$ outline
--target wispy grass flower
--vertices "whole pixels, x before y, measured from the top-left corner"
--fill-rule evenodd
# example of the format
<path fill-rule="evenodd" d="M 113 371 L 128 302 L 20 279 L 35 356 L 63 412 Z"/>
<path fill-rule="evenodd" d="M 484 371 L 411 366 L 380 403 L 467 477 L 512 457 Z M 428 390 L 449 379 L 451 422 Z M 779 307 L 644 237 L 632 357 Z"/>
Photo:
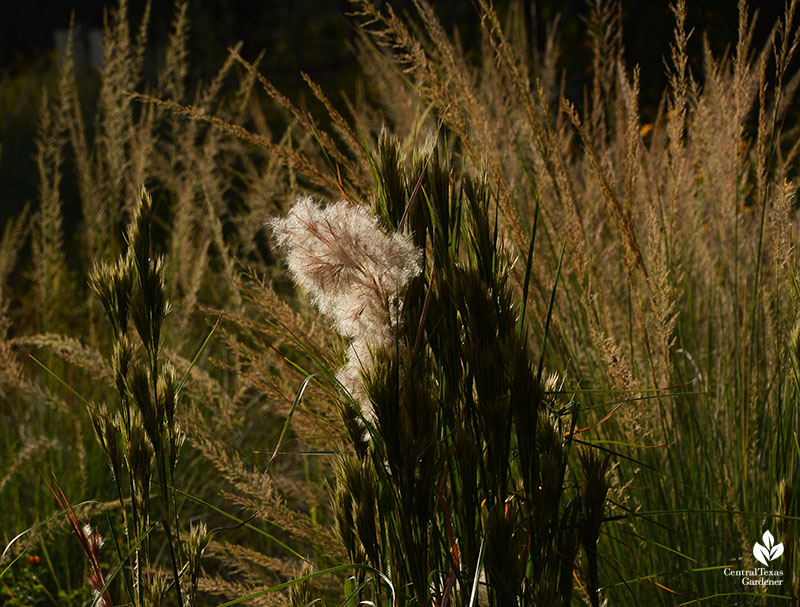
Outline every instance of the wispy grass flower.
<path fill-rule="evenodd" d="M 362 373 L 370 368 L 371 352 L 385 349 L 393 343 L 402 304 L 402 296 L 410 280 L 421 272 L 421 252 L 412 242 L 409 236 L 401 232 L 385 233 L 367 209 L 343 201 L 324 207 L 309 197 L 300 198 L 285 218 L 272 220 L 271 224 L 277 244 L 285 250 L 289 270 L 296 284 L 308 292 L 321 312 L 333 320 L 334 327 L 342 336 L 351 340 L 347 355 L 347 363 L 339 372 L 339 380 L 355 399 L 363 403 L 365 394 L 361 380 Z"/>

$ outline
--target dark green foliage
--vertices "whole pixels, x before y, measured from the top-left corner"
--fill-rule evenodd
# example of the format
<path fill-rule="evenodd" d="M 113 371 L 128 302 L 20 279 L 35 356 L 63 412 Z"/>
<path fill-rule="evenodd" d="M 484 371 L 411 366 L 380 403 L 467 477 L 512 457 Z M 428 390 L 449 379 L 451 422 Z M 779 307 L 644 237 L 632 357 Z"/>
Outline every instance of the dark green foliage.
<path fill-rule="evenodd" d="M 598 560 L 597 545 L 603 520 L 603 512 L 608 490 L 607 476 L 609 460 L 607 456 L 602 457 L 592 450 L 581 454 L 580 460 L 585 482 L 582 498 L 583 516 L 580 523 L 579 530 L 580 541 L 586 556 L 587 564 L 587 579 L 589 594 L 591 598 L 593 607 L 599 607 L 598 593 L 600 586 L 598 575 Z"/>
<path fill-rule="evenodd" d="M 341 458 L 334 502 L 340 536 L 353 562 L 363 562 L 388 573 L 406 604 L 470 604 L 474 582 L 485 569 L 486 585 L 478 585 L 492 605 L 569 605 L 579 544 L 589 565 L 587 587 L 594 603 L 598 600 L 596 544 L 607 490 L 606 461 L 589 454 L 582 459 L 586 482 L 580 497 L 565 485 L 573 410 L 559 413 L 547 399 L 523 331 L 518 330 L 518 309 L 508 284 L 509 262 L 502 244 L 495 203 L 486 180 L 462 173 L 436 149 L 413 162 L 409 177 L 398 149 L 385 135 L 379 142 L 377 163 L 380 184 L 375 210 L 386 230 L 409 230 L 418 246 L 426 248 L 425 271 L 408 286 L 393 346 L 373 353 L 374 361 L 362 378 L 370 401 L 360 425 L 352 413 L 344 416 L 358 455 Z"/>

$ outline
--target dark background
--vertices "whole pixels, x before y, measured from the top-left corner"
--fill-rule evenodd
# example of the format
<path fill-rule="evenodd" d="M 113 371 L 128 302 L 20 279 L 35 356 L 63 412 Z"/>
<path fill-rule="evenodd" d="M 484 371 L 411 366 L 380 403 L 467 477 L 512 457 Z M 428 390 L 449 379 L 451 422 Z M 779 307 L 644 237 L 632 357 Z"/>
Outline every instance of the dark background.
<path fill-rule="evenodd" d="M 357 66 L 350 49 L 355 34 L 347 15 L 351 5 L 345 0 L 197 0 L 189 3 L 191 79 L 208 79 L 222 65 L 229 46 L 241 39 L 243 57 L 253 60 L 263 48 L 266 52 L 259 68 L 288 96 L 296 99 L 304 89 L 298 72 L 308 72 L 336 100 L 339 90 L 349 90 L 355 81 Z M 55 69 L 54 31 L 68 28 L 71 13 L 83 31 L 102 27 L 105 6 L 115 6 L 115 1 L 91 0 L 0 0 L 0 193 L 0 230 L 5 219 L 19 210 L 26 201 L 37 199 L 33 141 L 43 86 L 52 86 Z M 669 53 L 674 20 L 667 1 L 622 0 L 625 55 L 628 66 L 641 65 L 641 108 L 643 120 L 652 120 L 665 85 L 663 58 Z M 514 1 L 530 9 L 533 39 L 544 40 L 545 25 L 560 13 L 561 66 L 567 71 L 567 94 L 577 102 L 589 79 L 590 54 L 584 17 L 589 11 L 586 0 L 494 0 L 502 15 Z M 711 49 L 718 56 L 734 45 L 737 37 L 737 4 L 735 0 L 688 1 L 688 27 L 694 29 L 690 45 L 693 73 L 701 74 L 702 38 L 707 35 Z M 432 1 L 447 30 L 457 30 L 467 50 L 479 34 L 476 13 L 471 0 Z M 153 72 L 168 37 L 174 11 L 172 0 L 153 0 L 149 31 L 150 62 Z M 758 49 L 785 5 L 783 1 L 758 2 L 759 17 L 755 40 Z M 135 28 L 142 16 L 144 0 L 129 0 L 129 16 Z M 396 11 L 414 13 L 412 0 L 392 0 Z"/>
<path fill-rule="evenodd" d="M 348 44 L 353 34 L 346 15 L 351 8 L 347 0 L 198 0 L 189 4 L 191 31 L 190 47 L 192 62 L 199 75 L 213 73 L 223 61 L 229 44 L 242 39 L 244 56 L 254 57 L 262 48 L 267 50 L 263 68 L 274 76 L 293 79 L 300 69 L 326 76 L 346 67 L 351 61 Z M 84 27 L 102 27 L 104 7 L 114 4 L 104 0 L 0 0 L 0 74 L 29 69 L 32 61 L 53 48 L 53 31 L 68 27 L 71 12 Z M 643 77 L 656 83 L 663 72 L 661 61 L 672 38 L 673 19 L 667 0 L 622 0 L 627 60 L 630 64 L 641 63 Z M 532 8 L 541 35 L 545 24 L 560 12 L 563 50 L 566 67 L 584 64 L 587 53 L 583 17 L 588 11 L 586 0 L 496 0 L 499 12 L 515 1 Z M 702 33 L 708 35 L 712 50 L 720 54 L 737 37 L 737 9 L 735 0 L 688 1 L 689 26 L 695 28 L 694 43 L 697 56 Z M 458 27 L 465 41 L 478 30 L 471 0 L 431 2 L 447 28 Z M 150 39 L 156 47 L 164 43 L 173 14 L 173 3 L 168 0 L 155 0 L 151 10 Z M 757 39 L 763 40 L 771 26 L 783 11 L 784 1 L 753 2 L 759 13 Z M 143 0 L 129 0 L 129 13 L 134 24 L 138 22 L 145 4 Z M 400 12 L 413 11 L 412 0 L 392 0 L 391 4 Z"/>

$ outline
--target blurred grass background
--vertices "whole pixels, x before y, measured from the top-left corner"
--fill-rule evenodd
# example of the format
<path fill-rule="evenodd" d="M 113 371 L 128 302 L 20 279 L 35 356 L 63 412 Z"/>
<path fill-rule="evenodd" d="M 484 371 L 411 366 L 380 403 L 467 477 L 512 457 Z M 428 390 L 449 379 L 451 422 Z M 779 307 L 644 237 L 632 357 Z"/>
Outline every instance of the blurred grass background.
<path fill-rule="evenodd" d="M 260 70 L 292 100 L 313 105 L 299 72 L 307 72 L 336 103 L 340 98 L 336 91 L 352 92 L 356 84 L 358 70 L 352 48 L 355 33 L 346 16 L 349 9 L 347 0 L 212 0 L 189 4 L 188 17 L 191 25 L 188 48 L 191 59 L 191 80 L 209 79 L 224 61 L 229 47 L 236 41 L 243 41 L 242 56 L 251 60 L 264 49 Z M 110 4 L 101 0 L 56 1 L 36 0 L 23 3 L 3 2 L 0 8 L 0 158 L 0 223 L 19 212 L 23 205 L 36 197 L 33 137 L 40 109 L 42 86 L 52 90 L 56 81 L 57 58 L 54 49 L 55 32 L 67 30 L 71 14 L 84 32 L 102 27 L 104 8 Z M 653 120 L 666 81 L 662 59 L 672 37 L 672 18 L 667 1 L 643 2 L 628 0 L 621 2 L 626 59 L 642 67 L 640 110 L 646 123 Z M 528 32 L 534 44 L 543 45 L 546 24 L 560 15 L 559 30 L 561 38 L 560 63 L 567 76 L 566 88 L 570 99 L 579 99 L 591 80 L 585 0 L 500 0 L 494 3 L 502 15 L 512 3 L 522 4 L 531 16 Z M 691 38 L 689 52 L 694 73 L 701 72 L 702 38 L 707 35 L 710 48 L 719 55 L 736 36 L 737 15 L 730 0 L 702 0 L 688 4 L 688 23 L 714 24 Z M 458 31 L 469 53 L 470 41 L 477 43 L 478 31 L 474 8 L 469 0 L 433 2 L 443 26 Z M 150 48 L 146 73 L 152 78 L 166 46 L 173 9 L 171 2 L 155 2 L 151 9 Z M 754 39 L 762 41 L 783 9 L 783 1 L 772 0 L 758 3 L 759 16 Z M 98 88 L 98 74 L 86 65 L 79 65 L 79 82 L 89 114 Z M 129 2 L 131 23 L 139 23 L 145 3 L 141 0 Z M 67 201 L 66 224 L 76 220 L 77 201 Z M 413 11 L 413 0 L 392 1 L 399 13 Z"/>

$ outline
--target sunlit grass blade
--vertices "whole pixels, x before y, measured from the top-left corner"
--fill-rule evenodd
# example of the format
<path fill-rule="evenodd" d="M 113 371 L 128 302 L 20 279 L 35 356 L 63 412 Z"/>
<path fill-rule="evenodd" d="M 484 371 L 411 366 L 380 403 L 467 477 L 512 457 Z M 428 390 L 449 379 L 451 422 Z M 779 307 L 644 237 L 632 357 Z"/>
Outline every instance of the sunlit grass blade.
<path fill-rule="evenodd" d="M 21 532 L 9 541 L 0 557 L 1 562 L 6 556 L 6 555 L 13 545 L 26 535 L 48 524 L 54 520 L 66 516 L 66 512 L 62 511 L 57 512 L 27 529 Z M 86 506 L 97 505 L 100 503 L 92 499 L 77 504 L 72 508 L 76 509 L 80 509 Z"/>
<path fill-rule="evenodd" d="M 492 507 L 489 512 L 484 531 L 479 548 L 478 557 L 476 563 L 476 570 L 472 582 L 468 607 L 475 607 L 478 596 L 478 587 L 484 559 L 486 543 L 490 526 L 491 525 L 494 511 L 494 507 Z"/>

